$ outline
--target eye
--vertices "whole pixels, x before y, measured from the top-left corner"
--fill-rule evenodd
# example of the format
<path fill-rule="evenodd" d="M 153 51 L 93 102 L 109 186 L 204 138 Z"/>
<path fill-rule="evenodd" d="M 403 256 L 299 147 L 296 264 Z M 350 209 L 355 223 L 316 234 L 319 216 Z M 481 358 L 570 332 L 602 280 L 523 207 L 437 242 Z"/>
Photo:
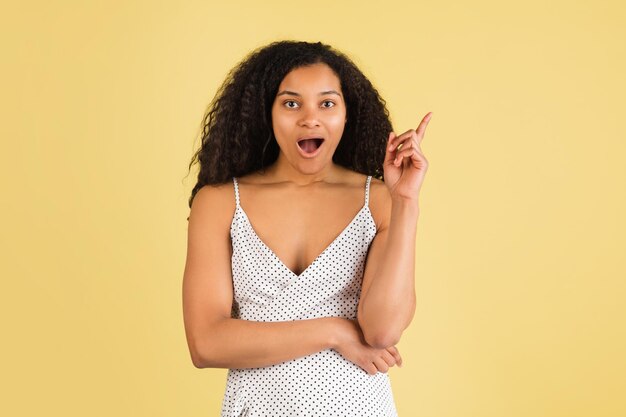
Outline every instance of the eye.
<path fill-rule="evenodd" d="M 288 108 L 298 108 L 288 105 L 288 103 L 297 103 L 296 101 L 292 100 L 287 100 L 282 103 L 285 105 L 287 105 Z M 322 106 L 326 108 L 331 108 L 335 106 L 336 105 L 333 101 L 329 100 L 326 100 L 322 103 L 329 103 L 332 105 L 330 106 Z"/>

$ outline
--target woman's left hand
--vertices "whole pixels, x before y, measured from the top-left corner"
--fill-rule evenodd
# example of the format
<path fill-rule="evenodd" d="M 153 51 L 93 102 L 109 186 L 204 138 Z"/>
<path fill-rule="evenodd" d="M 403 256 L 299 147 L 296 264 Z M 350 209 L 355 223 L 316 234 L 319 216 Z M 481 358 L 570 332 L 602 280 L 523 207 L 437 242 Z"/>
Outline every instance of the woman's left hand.
<path fill-rule="evenodd" d="M 383 165 L 384 177 L 384 181 L 393 197 L 395 197 L 417 201 L 419 192 L 426 172 L 428 167 L 428 162 L 422 153 L 420 146 L 426 128 L 433 112 L 429 112 L 422 120 L 416 130 L 412 129 L 396 137 L 394 132 L 389 133 L 385 158 Z M 401 145 L 400 150 L 396 149 Z"/>

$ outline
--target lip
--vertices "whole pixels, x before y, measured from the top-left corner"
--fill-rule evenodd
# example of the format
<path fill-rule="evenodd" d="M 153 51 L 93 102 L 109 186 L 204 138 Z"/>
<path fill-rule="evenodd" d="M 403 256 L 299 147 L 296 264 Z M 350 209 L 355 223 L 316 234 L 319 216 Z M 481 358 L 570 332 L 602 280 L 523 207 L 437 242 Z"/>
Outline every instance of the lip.
<path fill-rule="evenodd" d="M 302 150 L 298 144 L 299 140 L 310 139 L 321 138 L 321 136 L 317 136 L 313 135 L 314 136 L 306 136 L 298 139 L 295 144 L 298 151 L 303 158 L 308 159 L 315 158 L 321 151 L 322 147 L 323 147 L 326 140 L 324 139 L 318 148 L 312 153 L 307 153 Z"/>
<path fill-rule="evenodd" d="M 311 134 L 313 135 L 309 135 L 298 138 L 296 142 L 298 142 L 302 140 L 309 139 L 313 139 L 320 138 L 325 139 L 323 135 L 319 134 Z"/>

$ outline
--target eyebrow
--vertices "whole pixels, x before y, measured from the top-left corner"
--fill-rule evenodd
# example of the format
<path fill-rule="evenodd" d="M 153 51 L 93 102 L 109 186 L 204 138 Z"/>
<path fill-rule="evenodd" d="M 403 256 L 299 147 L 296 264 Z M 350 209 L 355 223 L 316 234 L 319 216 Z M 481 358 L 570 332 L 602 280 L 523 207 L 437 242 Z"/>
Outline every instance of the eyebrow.
<path fill-rule="evenodd" d="M 302 96 L 298 93 L 292 91 L 286 90 L 283 91 L 277 94 L 277 97 L 283 95 L 292 95 L 300 97 Z M 335 94 L 341 97 L 341 94 L 334 90 L 327 90 L 329 91 L 324 91 L 319 93 L 318 95 L 320 96 L 330 94 Z"/>

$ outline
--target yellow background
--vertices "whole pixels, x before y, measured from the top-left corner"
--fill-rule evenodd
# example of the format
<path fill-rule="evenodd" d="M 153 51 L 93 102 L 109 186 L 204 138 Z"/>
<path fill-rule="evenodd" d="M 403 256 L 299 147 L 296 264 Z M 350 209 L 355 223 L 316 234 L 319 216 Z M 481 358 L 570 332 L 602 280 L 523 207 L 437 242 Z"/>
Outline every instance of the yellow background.
<path fill-rule="evenodd" d="M 187 350 L 182 319 L 181 284 L 186 251 L 187 202 L 196 174 L 186 175 L 188 162 L 198 145 L 202 114 L 228 71 L 252 49 L 278 39 L 321 40 L 350 55 L 387 100 L 396 132 L 414 128 L 428 111 L 434 112 L 421 147 L 430 164 L 422 190 L 418 228 L 416 282 L 418 305 L 414 320 L 398 345 L 405 364 L 389 370 L 400 417 L 461 417 L 626 416 L 626 342 L 625 189 L 626 8 L 621 1 L 528 1 L 520 2 L 485 1 L 473 2 L 317 2 L 31 1 L 4 3 L 0 23 L 2 52 L 1 149 L 2 207 L 1 390 L 0 415 L 12 416 L 217 416 L 225 385 L 226 369 L 194 369 Z"/>

